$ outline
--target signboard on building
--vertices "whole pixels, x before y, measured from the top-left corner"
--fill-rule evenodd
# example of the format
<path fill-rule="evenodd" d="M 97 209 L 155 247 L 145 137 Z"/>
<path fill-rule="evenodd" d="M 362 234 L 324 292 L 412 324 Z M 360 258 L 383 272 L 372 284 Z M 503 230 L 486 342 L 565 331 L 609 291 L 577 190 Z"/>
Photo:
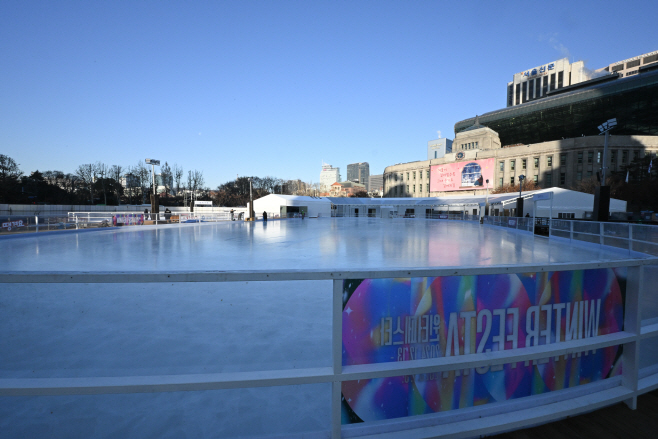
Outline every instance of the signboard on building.
<path fill-rule="evenodd" d="M 461 356 L 544 345 L 620 332 L 623 327 L 623 299 L 626 282 L 626 268 L 529 273 L 415 278 L 344 280 L 342 310 L 343 366 Z M 342 382 L 344 418 L 351 422 L 370 421 L 439 412 L 514 399 L 568 388 L 619 375 L 621 371 L 620 346 L 614 346 L 587 352 L 578 352 L 529 361 L 445 372 Z"/>
<path fill-rule="evenodd" d="M 494 166 L 495 158 L 490 159 L 469 161 L 431 166 L 430 171 L 430 192 L 443 191 L 453 191 L 478 189 L 486 187 L 486 180 L 490 180 L 490 185 L 493 186 Z"/>

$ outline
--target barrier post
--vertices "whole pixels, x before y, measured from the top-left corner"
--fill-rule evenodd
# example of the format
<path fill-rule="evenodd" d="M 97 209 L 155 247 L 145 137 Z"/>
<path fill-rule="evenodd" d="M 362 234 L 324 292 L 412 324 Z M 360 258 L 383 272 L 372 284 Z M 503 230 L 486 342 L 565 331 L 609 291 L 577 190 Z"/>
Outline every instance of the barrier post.
<path fill-rule="evenodd" d="M 574 221 L 570 221 L 570 241 L 573 241 L 573 229 Z"/>
<path fill-rule="evenodd" d="M 604 223 L 602 222 L 599 223 L 600 245 L 604 245 Z"/>
<path fill-rule="evenodd" d="M 332 382 L 331 403 L 331 439 L 340 439 L 341 435 L 341 400 L 342 396 L 341 387 L 341 382 L 337 377 L 342 371 L 342 304 L 343 281 L 338 279 L 333 279 L 333 299 L 332 322 L 332 364 L 334 379 Z"/>
<path fill-rule="evenodd" d="M 629 223 L 628 225 L 629 229 L 628 236 L 628 242 L 629 252 L 630 254 L 633 250 L 633 229 L 632 224 Z"/>
<path fill-rule="evenodd" d="M 36 231 L 38 234 L 39 230 L 39 219 L 38 215 L 35 215 Z"/>
<path fill-rule="evenodd" d="M 624 331 L 634 334 L 637 337 L 632 341 L 623 345 L 622 362 L 623 366 L 622 375 L 622 386 L 635 392 L 638 390 L 639 370 L 639 338 L 641 331 L 641 296 L 643 285 L 643 266 L 633 266 L 628 268 L 627 275 L 627 289 L 624 307 Z M 637 407 L 637 394 L 623 402 L 634 411 Z"/>

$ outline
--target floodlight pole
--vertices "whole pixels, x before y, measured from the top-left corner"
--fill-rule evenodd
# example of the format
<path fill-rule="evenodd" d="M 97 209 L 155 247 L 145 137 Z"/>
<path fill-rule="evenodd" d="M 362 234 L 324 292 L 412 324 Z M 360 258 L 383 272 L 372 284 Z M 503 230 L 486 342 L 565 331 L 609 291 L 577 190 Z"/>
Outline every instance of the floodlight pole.
<path fill-rule="evenodd" d="M 604 134 L 604 148 L 601 169 L 601 178 L 600 185 L 595 188 L 593 211 L 593 221 L 608 221 L 609 217 L 610 201 L 610 187 L 606 185 L 607 153 L 609 138 L 609 133 L 617 124 L 616 118 L 608 120 L 598 127 L 600 131 L 599 135 Z"/>
<path fill-rule="evenodd" d="M 524 208 L 523 204 L 522 191 L 523 183 L 525 179 L 525 175 L 521 174 L 519 177 L 520 185 L 520 189 L 519 196 L 517 200 L 517 217 L 523 217 L 523 212 Z"/>

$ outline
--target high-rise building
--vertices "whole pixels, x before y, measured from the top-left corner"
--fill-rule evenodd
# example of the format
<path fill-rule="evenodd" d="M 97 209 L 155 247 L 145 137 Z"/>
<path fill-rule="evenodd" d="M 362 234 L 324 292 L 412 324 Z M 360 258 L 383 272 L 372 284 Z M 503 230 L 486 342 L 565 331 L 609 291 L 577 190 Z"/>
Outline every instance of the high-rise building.
<path fill-rule="evenodd" d="M 321 172 L 320 177 L 320 190 L 323 192 L 328 192 L 333 184 L 341 181 L 340 172 L 338 167 L 335 168 L 328 164 L 323 163 Z"/>
<path fill-rule="evenodd" d="M 370 175 L 368 183 L 368 189 L 371 194 L 379 196 L 383 193 L 383 173 L 378 175 Z"/>
<path fill-rule="evenodd" d="M 658 63 L 658 51 L 654 51 L 649 53 L 644 54 L 621 61 L 615 62 L 601 69 L 595 71 L 596 73 L 601 72 L 617 73 L 624 77 L 632 76 L 638 74 L 640 69 L 645 67 L 646 65 Z"/>
<path fill-rule="evenodd" d="M 508 83 L 507 88 L 507 107 L 511 107 L 531 101 L 546 97 L 550 91 L 559 89 L 591 79 L 590 76 L 584 66 L 584 61 L 578 61 L 570 64 L 568 58 L 563 59 L 552 62 L 517 73 L 513 77 L 513 81 Z"/>
<path fill-rule="evenodd" d="M 451 153 L 453 141 L 449 139 L 440 137 L 434 140 L 428 141 L 427 158 L 428 160 L 440 158 L 444 157 L 446 153 Z"/>
<path fill-rule="evenodd" d="M 369 162 L 359 162 L 361 163 L 347 164 L 347 181 L 357 182 L 366 185 L 366 189 L 367 189 L 369 174 Z"/>

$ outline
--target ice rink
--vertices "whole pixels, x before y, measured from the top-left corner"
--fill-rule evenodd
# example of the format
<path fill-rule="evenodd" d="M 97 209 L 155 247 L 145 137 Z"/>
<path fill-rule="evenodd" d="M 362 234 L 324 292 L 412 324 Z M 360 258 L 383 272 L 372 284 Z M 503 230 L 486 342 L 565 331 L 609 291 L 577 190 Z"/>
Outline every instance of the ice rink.
<path fill-rule="evenodd" d="M 2 284 L 0 295 L 0 378 L 92 377 L 183 374 L 330 366 L 332 281 L 285 281 L 273 282 L 139 284 Z M 352 270 L 551 263 L 627 259 L 629 252 L 595 246 L 560 242 L 500 228 L 459 221 L 341 218 L 292 220 L 251 223 L 237 222 L 135 227 L 79 233 L 53 233 L 0 240 L 0 263 L 3 271 L 106 271 L 307 270 Z M 325 431 L 319 437 L 329 436 L 330 384 L 291 387 L 119 395 L 0 397 L 0 437 L 235 437 Z"/>

